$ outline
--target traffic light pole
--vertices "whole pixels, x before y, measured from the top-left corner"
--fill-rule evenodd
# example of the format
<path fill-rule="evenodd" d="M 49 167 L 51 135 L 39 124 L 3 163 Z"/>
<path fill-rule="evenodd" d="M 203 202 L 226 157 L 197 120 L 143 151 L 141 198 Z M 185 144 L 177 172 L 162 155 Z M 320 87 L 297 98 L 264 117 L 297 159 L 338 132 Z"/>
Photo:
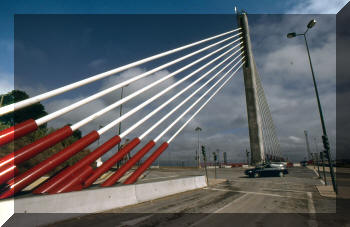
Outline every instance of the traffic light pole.
<path fill-rule="evenodd" d="M 217 156 L 215 152 L 213 152 L 214 164 L 214 168 L 215 180 L 217 177 L 216 170 L 217 160 Z"/>
<path fill-rule="evenodd" d="M 208 180 L 207 165 L 206 158 L 206 154 L 205 147 L 203 146 L 201 146 L 202 150 L 204 165 L 206 177 L 207 186 L 209 184 Z"/>
<path fill-rule="evenodd" d="M 316 157 L 317 168 L 318 172 L 319 178 L 321 178 L 319 164 L 319 158 L 318 153 L 314 153 L 314 154 Z"/>
<path fill-rule="evenodd" d="M 327 185 L 327 183 L 325 171 L 324 156 L 324 152 L 320 152 L 321 159 L 323 168 L 323 173 L 325 185 Z"/>

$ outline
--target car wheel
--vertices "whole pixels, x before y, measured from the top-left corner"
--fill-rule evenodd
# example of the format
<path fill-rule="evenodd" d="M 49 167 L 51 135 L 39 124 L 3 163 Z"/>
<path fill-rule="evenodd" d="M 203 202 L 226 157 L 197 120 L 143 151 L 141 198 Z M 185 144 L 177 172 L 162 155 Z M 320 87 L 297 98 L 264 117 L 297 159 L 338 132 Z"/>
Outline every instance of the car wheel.
<path fill-rule="evenodd" d="M 259 177 L 259 173 L 254 173 L 254 178 L 258 178 Z"/>
<path fill-rule="evenodd" d="M 284 173 L 283 172 L 279 172 L 279 176 L 282 177 L 284 177 Z"/>

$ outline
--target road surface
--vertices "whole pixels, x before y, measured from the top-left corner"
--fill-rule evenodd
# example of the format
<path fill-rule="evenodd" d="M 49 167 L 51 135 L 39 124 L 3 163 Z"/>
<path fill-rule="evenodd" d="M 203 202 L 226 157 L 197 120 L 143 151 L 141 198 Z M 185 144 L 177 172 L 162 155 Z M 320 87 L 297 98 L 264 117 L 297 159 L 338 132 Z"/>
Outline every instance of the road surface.
<path fill-rule="evenodd" d="M 218 169 L 216 176 L 222 180 L 213 180 L 214 170 L 209 171 L 209 183 L 220 182 L 201 189 L 195 190 L 140 204 L 106 211 L 104 213 L 88 215 L 54 224 L 53 226 L 157 226 L 284 226 L 343 226 L 335 223 L 336 219 L 327 217 L 335 217 L 336 207 L 335 199 L 320 196 L 315 185 L 322 185 L 314 171 L 304 167 L 294 167 L 286 177 L 247 178 L 243 175 L 244 168 Z M 174 178 L 189 175 L 196 175 L 204 170 L 164 168 L 151 170 L 140 183 L 169 177 Z"/>

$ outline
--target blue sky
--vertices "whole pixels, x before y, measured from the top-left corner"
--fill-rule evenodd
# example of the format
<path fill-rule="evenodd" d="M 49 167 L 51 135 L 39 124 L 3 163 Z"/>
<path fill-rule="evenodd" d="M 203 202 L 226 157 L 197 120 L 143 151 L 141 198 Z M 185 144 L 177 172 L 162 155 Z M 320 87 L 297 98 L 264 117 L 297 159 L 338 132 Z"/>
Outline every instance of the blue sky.
<path fill-rule="evenodd" d="M 0 48 L 8 51 L 0 51 L 0 69 L 3 76 L 9 77 L 13 70 L 13 57 L 12 53 L 13 27 L 14 14 L 41 14 L 50 13 L 67 14 L 71 13 L 104 14 L 109 13 L 113 14 L 117 13 L 134 14 L 150 14 L 154 13 L 161 14 L 180 14 L 184 13 L 205 14 L 209 13 L 222 14 L 233 14 L 235 4 L 240 9 L 245 10 L 251 14 L 258 14 L 265 13 L 269 14 L 274 13 L 335 13 L 349 1 L 345 0 L 307 0 L 284 1 L 276 0 L 204 0 L 146 0 L 148 1 L 140 0 L 113 0 L 95 1 L 91 0 L 69 1 L 49 1 L 43 0 L 39 1 L 32 0 L 28 1 L 22 0 L 2 0 L 0 3 L 0 25 L 1 29 L 0 36 Z"/>
<path fill-rule="evenodd" d="M 311 81 L 305 81 L 305 77 L 310 79 L 310 72 L 305 60 L 305 49 L 301 39 L 286 40 L 285 33 L 292 31 L 303 32 L 307 22 L 313 17 L 317 18 L 318 24 L 310 33 L 310 47 L 318 77 L 332 144 L 335 140 L 335 40 L 335 15 L 307 15 L 311 13 L 336 13 L 346 1 L 311 0 L 307 1 L 266 1 L 98 1 L 69 1 L 63 3 L 55 1 L 1 1 L 0 6 L 0 25 L 2 29 L 0 36 L 0 66 L 0 92 L 8 91 L 13 80 L 14 57 L 13 44 L 13 36 L 15 32 L 18 43 L 16 50 L 16 67 L 15 86 L 26 90 L 32 95 L 40 93 L 142 58 L 232 29 L 235 25 L 234 4 L 252 14 L 249 18 L 254 51 L 259 70 L 268 100 L 284 151 L 291 158 L 302 159 L 305 154 L 303 135 L 303 129 L 309 130 L 311 135 L 317 137 L 319 142 L 319 120 L 316 113 Z M 200 124 L 203 129 L 203 139 L 215 147 L 230 151 L 228 158 L 235 161 L 243 161 L 245 156 L 242 152 L 248 145 L 243 81 L 240 73 L 234 81 L 214 99 L 174 142 L 166 155 L 161 157 L 165 160 L 178 155 L 183 160 L 189 159 L 193 152 L 193 127 Z M 123 78 L 130 78 L 170 59 L 166 58 L 134 69 L 121 74 L 115 79 L 111 78 L 44 102 L 50 113 L 91 93 L 107 87 Z M 51 123 L 55 127 L 74 122 L 90 114 L 95 109 L 104 107 L 113 100 L 113 95 L 98 101 Z M 192 16 L 147 16 L 131 15 L 117 16 L 113 15 L 87 16 L 72 15 L 62 16 L 30 16 L 16 15 L 14 24 L 14 14 L 185 14 L 227 14 L 219 16 L 212 15 Z M 95 128 L 100 124 L 104 125 L 114 118 L 119 109 L 89 127 L 82 128 L 84 133 Z M 259 15 L 271 13 L 305 13 L 302 15 Z M 137 90 L 142 84 L 136 84 L 127 88 L 127 92 Z M 176 68 L 169 68 L 154 77 L 159 77 L 167 74 Z M 136 100 L 125 107 L 126 112 L 141 100 Z M 140 116 L 140 114 L 122 124 L 128 126 Z M 162 85 L 165 87 L 174 82 L 176 78 Z M 144 125 L 140 130 L 149 127 L 150 123 Z M 173 56 L 183 56 L 183 52 Z M 110 135 L 100 139 L 105 141 Z M 221 114 L 216 112 L 221 107 Z M 224 105 L 232 102 L 232 106 Z M 216 116 L 214 123 L 212 116 Z"/>

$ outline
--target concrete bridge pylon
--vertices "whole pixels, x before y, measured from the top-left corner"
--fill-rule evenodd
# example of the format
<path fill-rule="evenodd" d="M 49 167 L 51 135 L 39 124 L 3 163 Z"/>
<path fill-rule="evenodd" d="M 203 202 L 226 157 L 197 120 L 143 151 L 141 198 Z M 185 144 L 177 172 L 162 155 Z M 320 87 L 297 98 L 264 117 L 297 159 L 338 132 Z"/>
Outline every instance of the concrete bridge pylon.
<path fill-rule="evenodd" d="M 245 90 L 248 122 L 249 134 L 250 139 L 251 159 L 251 164 L 256 165 L 262 163 L 265 159 L 263 138 L 262 127 L 262 118 L 260 114 L 260 109 L 258 102 L 257 81 L 257 77 L 259 77 L 252 50 L 249 29 L 247 14 L 243 12 L 238 14 L 238 25 L 242 28 L 244 43 L 244 49 L 246 57 L 246 62 L 243 68 Z"/>

